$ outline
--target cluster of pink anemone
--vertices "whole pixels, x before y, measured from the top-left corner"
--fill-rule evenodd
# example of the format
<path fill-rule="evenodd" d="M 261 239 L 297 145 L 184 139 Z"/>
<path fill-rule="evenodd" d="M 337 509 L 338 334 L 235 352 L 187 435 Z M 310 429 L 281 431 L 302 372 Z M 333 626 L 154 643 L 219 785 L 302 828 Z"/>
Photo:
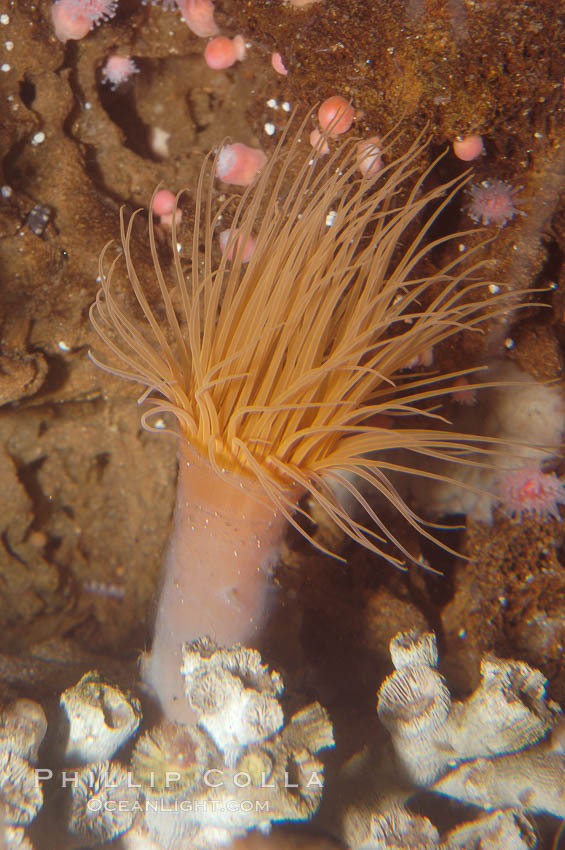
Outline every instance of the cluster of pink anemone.
<path fill-rule="evenodd" d="M 350 129 L 356 116 L 353 105 L 340 95 L 333 95 L 325 100 L 318 109 L 318 126 L 310 134 L 310 143 L 320 154 L 328 154 L 330 150 L 330 142 Z M 358 142 L 357 150 L 358 167 L 362 174 L 369 176 L 375 176 L 382 168 L 382 143 L 380 137 L 374 136 Z"/>
<path fill-rule="evenodd" d="M 57 0 L 51 8 L 51 20 L 56 37 L 63 42 L 70 40 L 78 40 L 84 38 L 90 30 L 102 21 L 112 18 L 115 14 L 117 9 L 117 0 Z"/>
<path fill-rule="evenodd" d="M 204 50 L 204 58 L 209 67 L 218 70 L 226 69 L 246 57 L 246 46 L 244 38 L 240 35 L 230 38 L 219 34 L 219 29 L 215 19 L 214 0 L 174 0 L 183 18 L 193 33 L 202 38 L 212 38 Z M 51 9 L 51 19 L 54 32 L 59 41 L 79 40 L 85 37 L 92 28 L 101 22 L 114 16 L 117 9 L 117 0 L 56 0 Z M 137 70 L 131 58 L 114 55 L 109 58 L 103 72 L 103 82 L 108 83 L 114 88 L 126 81 Z M 271 56 L 272 66 L 277 73 L 284 75 L 288 73 L 280 53 L 275 51 Z M 128 69 L 126 62 L 131 63 Z"/>
<path fill-rule="evenodd" d="M 216 176 L 224 182 L 241 186 L 248 186 L 267 162 L 267 157 L 262 150 L 237 142 L 224 145 L 219 152 L 216 163 Z M 310 134 L 310 142 L 322 155 L 329 150 L 328 142 L 349 130 L 355 118 L 355 111 L 352 105 L 341 96 L 334 94 L 320 105 L 317 115 L 319 127 Z M 358 169 L 365 175 L 374 176 L 382 168 L 381 139 L 375 136 L 358 143 L 357 152 Z M 230 258 L 241 246 L 241 257 L 243 262 L 247 262 L 251 257 L 255 243 L 254 238 L 250 237 L 242 247 L 236 233 L 232 235 L 231 231 L 224 231 L 220 236 L 220 244 L 223 252 L 228 248 Z"/>

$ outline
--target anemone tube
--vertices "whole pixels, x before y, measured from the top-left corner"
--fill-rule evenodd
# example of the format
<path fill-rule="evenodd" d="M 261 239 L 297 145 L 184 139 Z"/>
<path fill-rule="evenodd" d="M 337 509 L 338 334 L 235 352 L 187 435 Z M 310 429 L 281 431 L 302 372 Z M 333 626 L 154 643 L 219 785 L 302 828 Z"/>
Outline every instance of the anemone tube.
<path fill-rule="evenodd" d="M 367 501 L 362 488 L 378 490 L 423 536 L 434 536 L 396 490 L 389 477 L 394 472 L 446 480 L 446 476 L 418 469 L 419 460 L 432 458 L 481 465 L 506 448 L 497 440 L 452 433 L 432 406 L 449 393 L 466 370 L 439 376 L 405 372 L 415 356 L 464 329 L 477 331 L 484 321 L 509 309 L 505 293 L 489 296 L 485 280 L 478 277 L 481 264 L 471 250 L 429 277 L 421 270 L 428 254 L 465 234 L 431 237 L 431 227 L 465 181 L 465 176 L 427 190 L 424 185 L 435 165 L 417 168 L 426 141 L 421 135 L 397 158 L 384 146 L 385 166 L 375 175 L 359 176 L 355 140 L 345 142 L 326 158 L 302 144 L 308 118 L 293 137 L 288 127 L 254 185 L 247 188 L 235 206 L 228 245 L 217 266 L 213 268 L 214 234 L 232 198 L 214 210 L 214 154 L 205 159 L 196 190 L 190 277 L 183 271 L 173 213 L 171 279 L 168 283 L 156 245 L 152 210 L 149 215 L 149 243 L 165 324 L 137 275 L 130 251 L 135 212 L 126 224 L 121 212 L 121 236 L 127 274 L 144 319 L 140 324 L 117 302 L 112 283 L 121 254 L 108 267 L 105 249 L 100 260 L 101 288 L 91 309 L 91 321 L 115 360 L 97 365 L 147 387 L 142 399 L 152 406 L 141 418 L 146 428 L 157 431 L 150 417 L 173 414 L 179 424 L 179 473 L 174 528 L 166 560 L 152 649 L 145 661 L 144 676 L 157 694 L 166 717 L 180 723 L 192 719 L 184 694 L 180 672 L 182 644 L 207 634 L 220 645 L 257 645 L 269 598 L 270 575 L 287 521 L 312 540 L 297 518 L 306 511 L 298 502 L 306 492 L 349 537 L 400 567 L 410 555 Z M 336 497 L 336 484 L 345 489 L 362 514 L 359 520 Z M 390 451 L 401 447 L 414 457 L 414 467 L 390 458 Z M 243 266 L 243 248 L 253 232 L 257 243 L 250 261 Z M 394 428 L 375 424 L 392 418 Z"/>

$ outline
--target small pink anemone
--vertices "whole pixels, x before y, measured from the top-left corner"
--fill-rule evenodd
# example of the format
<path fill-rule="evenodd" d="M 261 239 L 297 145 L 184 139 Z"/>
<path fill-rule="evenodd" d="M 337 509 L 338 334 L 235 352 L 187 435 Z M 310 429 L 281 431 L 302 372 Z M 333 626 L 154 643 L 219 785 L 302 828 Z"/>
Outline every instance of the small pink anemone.
<path fill-rule="evenodd" d="M 517 214 L 522 215 L 526 214 L 515 206 L 515 197 L 522 187 L 515 188 L 501 180 L 485 180 L 478 184 L 473 184 L 470 188 L 471 199 L 467 209 L 469 215 L 472 219 L 485 225 L 493 224 L 502 227 Z"/>
<path fill-rule="evenodd" d="M 116 90 L 120 86 L 130 80 L 133 74 L 140 72 L 133 59 L 128 56 L 121 56 L 117 54 L 113 54 L 108 57 L 102 71 L 102 82 L 110 86 L 111 90 Z"/>
<path fill-rule="evenodd" d="M 58 0 L 51 6 L 51 18 L 53 29 L 57 38 L 63 42 L 70 40 L 78 40 L 85 37 L 89 31 L 102 21 L 112 18 L 115 14 L 117 9 L 117 0 Z"/>
<path fill-rule="evenodd" d="M 508 516 L 517 516 L 521 518 L 524 514 L 532 514 L 541 519 L 553 518 L 560 519 L 558 505 L 565 505 L 565 491 L 563 483 L 555 473 L 544 473 L 537 465 L 529 465 L 522 468 L 508 472 L 498 481 L 498 494 L 502 504 L 502 508 Z"/>

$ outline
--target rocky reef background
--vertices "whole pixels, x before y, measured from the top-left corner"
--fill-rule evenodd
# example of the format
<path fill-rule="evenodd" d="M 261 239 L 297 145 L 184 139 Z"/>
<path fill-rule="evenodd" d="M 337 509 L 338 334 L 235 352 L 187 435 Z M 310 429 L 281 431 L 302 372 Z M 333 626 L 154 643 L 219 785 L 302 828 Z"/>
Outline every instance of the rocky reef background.
<path fill-rule="evenodd" d="M 461 134 L 482 133 L 487 153 L 473 165 L 476 180 L 499 179 L 521 187 L 519 207 L 525 212 L 501 229 L 489 228 L 489 276 L 519 289 L 539 285 L 541 306 L 525 309 L 506 327 L 497 351 L 540 380 L 562 378 L 565 333 L 565 127 L 564 123 L 565 21 L 559 2 L 518 3 L 513 0 L 392 0 L 323 0 L 303 10 L 277 0 L 217 0 L 215 17 L 223 35 L 241 33 L 252 43 L 245 61 L 226 71 L 212 71 L 203 60 L 204 40 L 193 35 L 176 11 L 122 0 L 116 17 L 77 42 L 59 43 L 51 31 L 48 2 L 8 0 L 0 24 L 0 185 L 0 324 L 0 695 L 50 700 L 94 665 L 130 684 L 135 679 L 137 656 L 149 641 L 153 600 L 173 510 L 176 469 L 174 440 L 148 434 L 139 426 L 138 389 L 95 369 L 86 353 L 98 345 L 87 315 L 97 290 L 98 258 L 105 243 L 118 237 L 118 208 L 147 207 L 155 184 L 194 188 L 204 155 L 227 136 L 271 151 L 287 119 L 283 102 L 305 114 L 315 103 L 336 92 L 352 100 L 358 115 L 356 134 L 383 134 L 401 123 L 408 137 L 429 126 L 431 158 Z M 284 673 L 292 695 L 320 700 L 333 718 L 339 762 L 362 747 L 369 727 L 376 727 L 375 692 L 390 668 L 388 645 L 393 634 L 414 627 L 435 629 L 441 648 L 441 669 L 458 695 L 468 694 L 478 683 L 480 655 L 486 652 L 525 660 L 546 674 L 552 699 L 565 700 L 565 574 L 562 520 L 512 522 L 498 515 L 493 525 L 471 522 L 444 534 L 469 560 L 457 559 L 423 543 L 391 514 L 390 521 L 414 555 L 439 573 L 414 565 L 405 574 L 347 543 L 346 565 L 321 555 L 292 533 L 276 576 L 280 591 L 270 624 L 268 661 Z M 134 57 L 140 72 L 122 92 L 101 87 L 101 68 L 108 53 L 119 48 Z M 469 349 L 450 345 L 436 354 L 441 370 L 468 366 Z M 152 274 L 143 222 L 133 232 L 139 274 Z M 463 195 L 450 208 L 444 227 L 451 231 L 469 226 Z M 170 133 L 169 156 L 157 157 L 148 140 L 155 125 Z M 438 169 L 443 180 L 462 172 L 466 167 L 449 152 Z M 272 50 L 280 51 L 289 76 L 278 76 L 269 64 Z M 28 217 L 38 204 L 47 208 L 43 230 Z M 277 127 L 272 138 L 263 131 L 266 121 Z M 469 245 L 484 238 L 484 233 L 467 237 Z"/>

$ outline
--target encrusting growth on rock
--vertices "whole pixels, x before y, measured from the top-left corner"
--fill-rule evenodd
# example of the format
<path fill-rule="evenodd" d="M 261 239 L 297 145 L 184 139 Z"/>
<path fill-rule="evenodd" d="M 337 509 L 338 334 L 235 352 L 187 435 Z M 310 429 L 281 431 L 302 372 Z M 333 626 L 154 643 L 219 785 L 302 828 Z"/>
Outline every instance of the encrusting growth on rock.
<path fill-rule="evenodd" d="M 397 634 L 390 642 L 390 656 L 396 670 L 382 682 L 378 692 L 378 717 L 391 735 L 394 757 L 380 736 L 347 764 L 341 775 L 350 777 L 352 794 L 341 814 L 341 834 L 350 850 L 455 850 L 459 849 L 532 850 L 539 845 L 531 813 L 548 813 L 561 818 L 565 815 L 565 758 L 562 745 L 563 713 L 559 705 L 546 697 L 547 681 L 541 672 L 522 661 L 488 656 L 481 658 L 481 683 L 465 700 L 452 700 L 446 682 L 437 670 L 438 656 L 435 634 L 413 630 Z M 474 819 L 445 830 L 445 803 L 426 805 L 427 817 L 420 813 L 425 790 L 485 809 L 482 813 L 465 808 L 462 815 Z M 436 816 L 444 826 L 438 828 L 432 821 Z"/>
<path fill-rule="evenodd" d="M 407 776 L 416 785 L 429 786 L 455 764 L 463 760 L 515 752 L 538 742 L 560 721 L 562 714 L 558 705 L 545 697 L 547 681 L 543 675 L 523 662 L 488 658 L 481 659 L 481 685 L 464 701 L 452 702 L 449 689 L 437 669 L 437 652 L 434 634 L 410 632 L 396 635 L 390 643 L 391 656 L 396 669 L 381 685 L 378 694 L 378 716 L 390 733 L 397 758 Z"/>
<path fill-rule="evenodd" d="M 122 767 L 105 762 L 90 765 L 77 772 L 76 779 L 71 788 L 71 798 L 68 828 L 71 833 L 84 839 L 100 843 L 110 841 L 128 831 L 132 824 L 138 793 L 136 788 L 131 786 L 128 774 Z"/>
<path fill-rule="evenodd" d="M 38 753 L 47 729 L 47 720 L 42 707 L 31 699 L 21 698 L 4 707 L 0 713 L 0 847 L 5 848 L 20 847 L 24 850 L 32 849 L 21 828 L 28 826 L 34 819 L 43 805 L 43 792 L 38 782 L 33 766 L 37 761 Z"/>
<path fill-rule="evenodd" d="M 101 762 L 111 758 L 138 728 L 141 717 L 140 702 L 134 697 L 129 698 L 115 685 L 105 682 L 97 671 L 90 671 L 83 676 L 77 684 L 63 692 L 60 699 L 61 710 L 59 722 L 66 763 L 83 764 L 90 762 Z"/>
<path fill-rule="evenodd" d="M 204 639 L 183 647 L 183 666 L 181 670 L 185 684 L 186 696 L 197 716 L 199 726 L 206 730 L 218 748 L 224 753 L 227 764 L 235 764 L 241 749 L 270 737 L 280 730 L 283 724 L 283 712 L 277 698 L 283 690 L 282 681 L 278 673 L 268 672 L 256 650 L 248 650 L 238 647 L 231 650 L 220 650 L 208 640 Z"/>
<path fill-rule="evenodd" d="M 459 235 L 431 238 L 431 228 L 466 178 L 428 189 L 424 187 L 435 163 L 420 173 L 416 165 L 426 144 L 420 135 L 396 160 L 384 144 L 382 169 L 359 177 L 356 140 L 343 143 L 327 157 L 303 144 L 308 118 L 292 138 L 288 128 L 252 187 L 247 188 L 236 205 L 227 249 L 214 267 L 215 233 L 230 201 L 214 211 L 214 175 L 217 157 L 207 156 L 196 188 L 190 276 L 185 275 L 173 214 L 172 237 L 172 278 L 169 282 L 155 242 L 152 211 L 149 215 L 149 243 L 164 314 L 152 304 L 130 256 L 135 213 L 127 225 L 121 216 L 122 253 L 108 267 L 104 250 L 100 265 L 101 289 L 91 310 L 92 323 L 116 360 L 98 365 L 147 387 L 143 399 L 153 407 L 141 419 L 151 429 L 151 417 L 172 413 L 179 422 L 180 469 L 174 530 L 168 552 L 152 650 L 143 674 L 157 693 L 167 718 L 183 722 L 188 717 L 180 674 L 182 644 L 209 634 L 219 645 L 255 644 L 268 604 L 269 577 L 287 521 L 309 536 L 296 520 L 301 497 L 306 494 L 351 538 L 399 566 L 409 554 L 368 503 L 355 480 L 375 489 L 426 537 L 433 537 L 389 480 L 389 471 L 437 477 L 435 473 L 418 472 L 419 459 L 440 457 L 456 464 L 489 462 L 490 454 L 504 451 L 503 442 L 434 429 L 437 413 L 424 409 L 446 395 L 463 372 L 437 376 L 406 372 L 419 354 L 464 329 L 473 329 L 509 305 L 503 294 L 490 295 L 471 251 L 458 256 L 430 277 L 423 270 L 423 261 Z M 145 323 L 137 324 L 116 298 L 114 282 L 122 257 Z M 368 520 L 358 519 L 337 498 L 335 485 L 341 485 Z M 415 463 L 394 462 L 386 452 L 403 447 Z M 244 246 L 253 233 L 257 241 L 249 263 L 243 264 Z"/>
<path fill-rule="evenodd" d="M 280 674 L 267 668 L 256 650 L 238 645 L 224 650 L 209 639 L 203 638 L 183 647 L 183 673 L 186 695 L 196 714 L 197 726 L 177 724 L 167 721 L 145 733 L 136 744 L 132 759 L 133 772 L 147 806 L 134 824 L 127 847 L 138 848 L 137 840 L 147 833 L 154 843 L 151 847 L 188 846 L 201 850 L 231 845 L 234 839 L 253 829 L 268 834 L 272 823 L 279 821 L 303 821 L 312 817 L 320 805 L 324 784 L 324 767 L 317 754 L 323 749 L 334 746 L 333 729 L 327 713 L 318 702 L 311 703 L 291 716 L 286 724 L 280 700 L 284 685 Z M 182 805 L 189 798 L 191 806 Z"/>

